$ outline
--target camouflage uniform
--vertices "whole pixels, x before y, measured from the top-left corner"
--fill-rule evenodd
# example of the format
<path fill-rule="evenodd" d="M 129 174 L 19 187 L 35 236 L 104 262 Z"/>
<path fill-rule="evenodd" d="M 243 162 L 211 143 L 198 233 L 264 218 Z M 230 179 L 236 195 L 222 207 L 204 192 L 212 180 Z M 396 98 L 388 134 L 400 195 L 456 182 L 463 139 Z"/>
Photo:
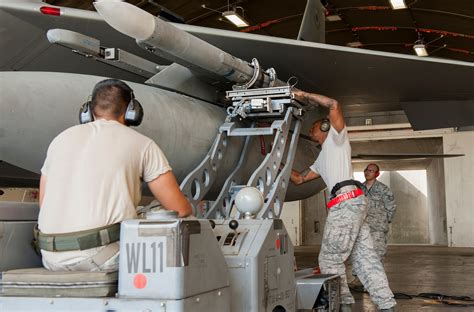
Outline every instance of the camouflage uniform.
<path fill-rule="evenodd" d="M 365 220 L 367 216 L 367 198 L 362 195 L 355 198 L 349 199 L 332 206 L 329 210 L 325 226 L 319 259 L 319 264 L 322 274 L 338 274 L 341 278 L 341 304 L 351 304 L 355 302 L 349 290 L 347 282 L 345 262 L 350 256 L 352 260 L 354 269 L 360 279 L 369 292 L 374 303 L 381 309 L 387 309 L 396 305 L 382 265 L 374 250 L 369 228 Z M 346 126 L 339 133 L 335 128 L 331 127 L 322 145 L 321 152 L 310 169 L 320 175 L 330 190 L 333 190 L 336 184 L 352 179 L 353 173 L 351 161 L 351 149 Z M 339 195 L 357 188 L 353 185 L 348 185 L 338 189 L 335 195 Z"/>
<path fill-rule="evenodd" d="M 392 220 L 396 211 L 396 207 L 393 194 L 388 186 L 377 180 L 375 180 L 371 187 L 367 188 L 364 182 L 364 192 L 369 200 L 368 209 L 367 222 L 369 226 L 375 250 L 382 262 L 386 254 L 389 228 L 389 224 Z"/>
<path fill-rule="evenodd" d="M 350 257 L 353 265 L 353 269 L 369 293 L 374 303 L 381 309 L 387 309 L 393 307 L 396 303 L 391 292 L 383 266 L 373 248 L 369 227 L 366 221 L 367 211 L 367 200 L 365 196 L 358 197 L 344 201 L 332 207 L 329 212 L 324 231 L 323 240 L 319 257 L 319 266 L 323 274 L 338 274 L 341 278 L 341 303 L 346 304 L 351 304 L 355 302 L 348 287 L 346 274 L 345 261 Z"/>

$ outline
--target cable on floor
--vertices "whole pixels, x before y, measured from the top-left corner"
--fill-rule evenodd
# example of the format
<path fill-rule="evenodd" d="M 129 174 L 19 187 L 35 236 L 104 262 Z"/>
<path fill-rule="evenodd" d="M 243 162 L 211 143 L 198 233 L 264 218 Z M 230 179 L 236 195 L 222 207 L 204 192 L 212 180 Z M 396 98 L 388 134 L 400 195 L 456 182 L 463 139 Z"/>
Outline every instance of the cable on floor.
<path fill-rule="evenodd" d="M 435 300 L 441 303 L 452 306 L 463 307 L 474 307 L 474 300 L 467 296 L 450 296 L 437 293 L 419 293 L 418 295 L 414 295 L 402 293 L 394 293 L 395 299 L 408 299 L 419 298 Z"/>
<path fill-rule="evenodd" d="M 415 298 L 419 298 L 435 300 L 440 303 L 452 306 L 461 307 L 474 307 L 474 299 L 468 296 L 450 296 L 437 293 L 420 293 L 416 295 L 397 292 L 399 293 L 394 293 L 394 298 L 401 300 L 409 300 Z M 349 287 L 353 291 L 363 293 L 367 293 L 363 287 Z"/>

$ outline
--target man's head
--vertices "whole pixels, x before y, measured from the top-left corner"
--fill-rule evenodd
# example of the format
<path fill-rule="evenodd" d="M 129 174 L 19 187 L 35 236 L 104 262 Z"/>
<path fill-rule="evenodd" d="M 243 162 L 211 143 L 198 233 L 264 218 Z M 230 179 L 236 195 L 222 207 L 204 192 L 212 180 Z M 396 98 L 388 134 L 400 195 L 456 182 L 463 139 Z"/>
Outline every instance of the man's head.
<path fill-rule="evenodd" d="M 121 81 L 116 79 L 106 79 L 96 84 L 92 92 L 91 109 L 96 118 L 100 118 L 118 120 L 122 119 L 124 123 L 125 112 L 129 103 L 132 98 L 132 90 L 128 85 Z"/>
<path fill-rule="evenodd" d="M 92 100 L 86 103 L 81 107 L 80 114 L 80 123 L 86 123 L 92 121 L 96 118 L 110 120 L 116 120 L 129 126 L 139 126 L 143 118 L 143 109 L 140 103 L 134 98 L 133 91 L 128 85 L 121 81 L 116 79 L 106 79 L 96 84 L 92 93 Z"/>
<path fill-rule="evenodd" d="M 364 175 L 366 180 L 369 181 L 375 180 L 379 175 L 380 174 L 380 170 L 378 165 L 374 163 L 370 164 L 364 169 Z"/>
<path fill-rule="evenodd" d="M 309 133 L 310 136 L 313 141 L 321 145 L 323 144 L 327 137 L 328 133 L 328 132 L 330 125 L 328 120 L 324 118 L 325 119 L 320 119 L 315 121 L 312 126 Z M 327 131 L 322 131 L 326 129 L 328 129 Z"/>

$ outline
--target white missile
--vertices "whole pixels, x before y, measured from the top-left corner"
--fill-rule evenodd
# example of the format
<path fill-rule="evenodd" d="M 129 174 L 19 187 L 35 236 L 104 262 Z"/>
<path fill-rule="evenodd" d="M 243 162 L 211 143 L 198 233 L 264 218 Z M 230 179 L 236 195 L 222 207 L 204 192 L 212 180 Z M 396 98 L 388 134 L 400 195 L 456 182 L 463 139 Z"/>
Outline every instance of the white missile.
<path fill-rule="evenodd" d="M 120 32 L 137 40 L 138 45 L 146 48 L 156 54 L 198 72 L 212 74 L 239 84 L 244 84 L 255 81 L 257 87 L 267 87 L 273 85 L 284 85 L 285 83 L 277 79 L 271 71 L 266 72 L 260 69 L 256 62 L 251 64 L 232 55 L 164 21 L 129 3 L 103 0 L 94 3 L 95 8 L 108 24 Z"/>

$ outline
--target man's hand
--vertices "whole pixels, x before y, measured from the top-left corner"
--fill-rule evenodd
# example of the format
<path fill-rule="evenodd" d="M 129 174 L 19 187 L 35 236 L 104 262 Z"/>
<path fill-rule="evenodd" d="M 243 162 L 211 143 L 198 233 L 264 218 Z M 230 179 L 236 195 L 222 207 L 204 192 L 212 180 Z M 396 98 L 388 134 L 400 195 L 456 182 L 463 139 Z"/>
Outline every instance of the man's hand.
<path fill-rule="evenodd" d="M 290 179 L 294 184 L 299 185 L 309 181 L 311 181 L 315 179 L 320 177 L 320 175 L 311 170 L 310 170 L 305 174 L 304 175 L 297 171 L 293 169 L 290 176 Z"/>
<path fill-rule="evenodd" d="M 296 90 L 294 91 L 293 92 L 294 98 L 300 102 L 304 102 L 304 96 L 306 92 L 305 92 L 301 90 Z"/>
<path fill-rule="evenodd" d="M 39 195 L 39 206 L 41 209 L 43 201 L 45 192 L 46 184 L 46 176 L 42 175 L 41 176 L 40 180 Z"/>
<path fill-rule="evenodd" d="M 178 185 L 175 177 L 171 170 L 159 176 L 159 177 L 147 184 L 155 197 L 161 204 L 165 209 L 177 211 L 180 218 L 188 216 L 192 214 L 192 208 L 189 202 L 181 191 Z"/>

